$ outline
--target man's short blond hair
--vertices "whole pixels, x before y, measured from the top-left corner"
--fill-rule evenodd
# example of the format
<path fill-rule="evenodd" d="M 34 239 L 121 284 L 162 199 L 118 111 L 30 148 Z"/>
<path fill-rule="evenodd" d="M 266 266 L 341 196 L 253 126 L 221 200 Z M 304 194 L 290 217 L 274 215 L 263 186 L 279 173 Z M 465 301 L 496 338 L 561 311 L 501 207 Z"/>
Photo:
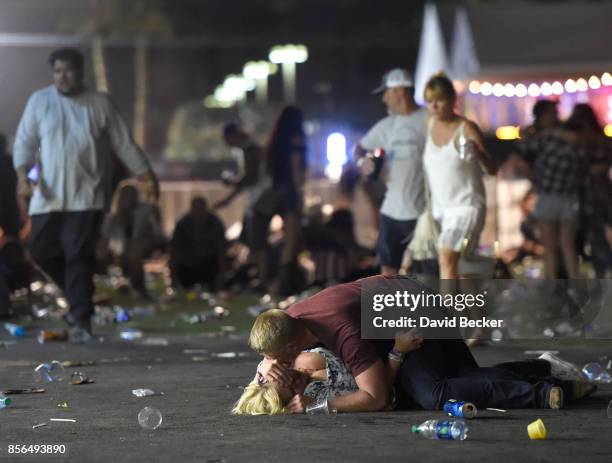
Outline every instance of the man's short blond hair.
<path fill-rule="evenodd" d="M 282 310 L 273 309 L 260 314 L 255 321 L 251 330 L 249 340 L 249 344 L 253 350 L 261 354 L 278 352 L 294 339 L 298 332 L 298 321 Z"/>

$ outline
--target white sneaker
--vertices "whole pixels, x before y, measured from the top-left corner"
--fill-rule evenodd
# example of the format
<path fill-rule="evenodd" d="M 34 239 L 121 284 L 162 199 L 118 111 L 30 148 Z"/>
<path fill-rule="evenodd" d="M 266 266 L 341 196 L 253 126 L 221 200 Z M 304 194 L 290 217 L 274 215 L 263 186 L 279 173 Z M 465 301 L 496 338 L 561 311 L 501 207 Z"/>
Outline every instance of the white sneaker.
<path fill-rule="evenodd" d="M 545 352 L 537 358 L 548 361 L 551 366 L 551 375 L 556 378 L 569 381 L 585 381 L 585 376 L 581 373 L 580 369 L 573 364 L 560 358 L 551 352 Z"/>

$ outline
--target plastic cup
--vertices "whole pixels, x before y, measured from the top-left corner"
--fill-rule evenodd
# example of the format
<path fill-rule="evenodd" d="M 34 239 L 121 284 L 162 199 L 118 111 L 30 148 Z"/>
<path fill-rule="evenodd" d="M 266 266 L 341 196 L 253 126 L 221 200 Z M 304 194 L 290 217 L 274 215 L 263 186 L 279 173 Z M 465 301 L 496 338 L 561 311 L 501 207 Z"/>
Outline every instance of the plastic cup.
<path fill-rule="evenodd" d="M 140 411 L 138 415 L 138 421 L 140 425 L 143 429 L 150 430 L 155 430 L 161 425 L 162 421 L 162 415 L 160 411 L 152 407 L 147 406 Z"/>
<path fill-rule="evenodd" d="M 531 440 L 541 440 L 547 438 L 547 431 L 545 425 L 541 419 L 537 419 L 537 420 L 529 424 L 527 428 L 528 435 Z"/>

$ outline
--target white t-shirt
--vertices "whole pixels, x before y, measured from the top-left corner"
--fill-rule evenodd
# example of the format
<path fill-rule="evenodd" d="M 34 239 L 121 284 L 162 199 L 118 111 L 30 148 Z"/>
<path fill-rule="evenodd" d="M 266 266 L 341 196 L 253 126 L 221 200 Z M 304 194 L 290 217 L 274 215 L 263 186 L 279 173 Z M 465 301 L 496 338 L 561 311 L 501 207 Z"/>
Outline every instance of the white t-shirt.
<path fill-rule="evenodd" d="M 385 152 L 384 168 L 387 176 L 386 185 L 387 189 L 381 209 L 382 214 L 396 220 L 410 220 L 418 218 L 425 206 L 422 164 L 422 156 L 426 139 L 426 124 L 427 112 L 423 107 L 408 115 L 392 114 L 376 123 L 360 142 L 360 146 L 367 150 L 382 148 Z"/>

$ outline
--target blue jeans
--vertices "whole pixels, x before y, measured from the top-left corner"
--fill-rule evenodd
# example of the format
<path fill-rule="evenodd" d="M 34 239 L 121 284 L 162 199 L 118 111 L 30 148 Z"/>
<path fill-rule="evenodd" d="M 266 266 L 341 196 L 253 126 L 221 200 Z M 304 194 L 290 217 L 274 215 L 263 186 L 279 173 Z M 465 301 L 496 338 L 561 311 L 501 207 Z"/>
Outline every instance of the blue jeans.
<path fill-rule="evenodd" d="M 462 400 L 474 403 L 479 408 L 493 407 L 504 408 L 547 408 L 550 388 L 561 383 L 550 376 L 550 365 L 543 360 L 507 363 L 491 368 L 482 368 L 478 366 L 471 353 L 463 340 L 426 340 L 421 348 L 407 355 L 401 366 L 396 383 L 399 389 L 400 395 L 408 396 L 420 408 L 432 410 L 442 409 L 445 402 L 450 399 Z"/>

